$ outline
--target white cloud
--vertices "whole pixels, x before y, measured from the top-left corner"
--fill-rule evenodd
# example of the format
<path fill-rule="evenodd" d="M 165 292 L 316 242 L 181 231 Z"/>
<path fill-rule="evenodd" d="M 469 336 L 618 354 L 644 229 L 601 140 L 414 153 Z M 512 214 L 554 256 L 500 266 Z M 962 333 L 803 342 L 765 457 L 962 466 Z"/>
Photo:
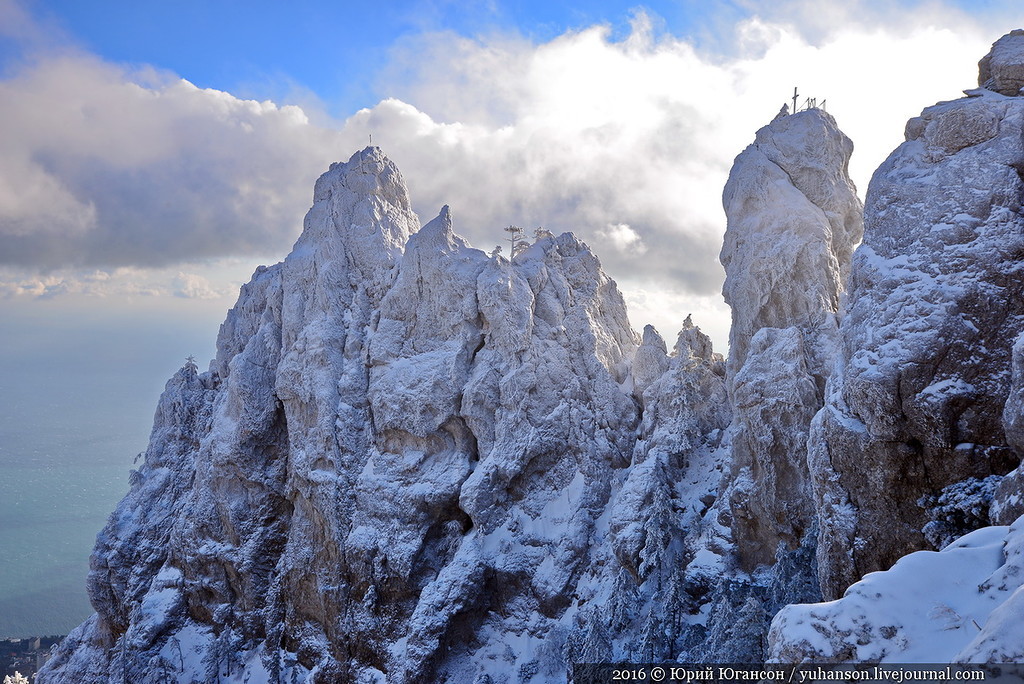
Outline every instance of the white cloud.
<path fill-rule="evenodd" d="M 605 228 L 598 231 L 597 235 L 611 244 L 620 252 L 630 254 L 641 255 L 647 251 L 647 247 L 643 243 L 641 236 L 627 224 L 623 223 L 609 224 Z"/>
<path fill-rule="evenodd" d="M 131 72 L 83 55 L 64 55 L 43 59 L 0 83 L 0 255 L 0 262 L 47 268 L 71 265 L 131 265 L 157 266 L 212 257 L 286 250 L 300 228 L 314 178 L 330 162 L 337 133 L 311 126 L 300 108 L 242 100 L 223 92 L 199 89 L 182 79 L 149 70 Z"/>
<path fill-rule="evenodd" d="M 77 295 L 95 298 L 105 298 L 113 296 L 150 297 L 168 294 L 168 289 L 155 283 L 152 271 L 129 268 L 120 268 L 113 271 L 66 271 L 43 274 L 31 274 L 7 267 L 0 267 L 0 297 L 19 297 L 26 296 L 44 299 L 51 299 L 62 296 Z"/>
<path fill-rule="evenodd" d="M 661 299 L 667 306 L 680 292 L 698 301 L 717 297 L 724 275 L 717 259 L 726 222 L 719 198 L 733 159 L 791 96 L 794 84 L 826 106 L 857 147 L 850 168 L 863 197 L 870 174 L 901 141 L 906 120 L 940 99 L 950 99 L 976 84 L 976 62 L 999 35 L 954 11 L 885 13 L 885 23 L 870 13 L 828 32 L 796 21 L 813 13 L 807 4 L 792 3 L 784 16 L 754 15 L 737 24 L 738 45 L 731 54 L 706 54 L 684 39 L 655 34 L 640 14 L 627 40 L 614 42 L 609 27 L 599 26 L 563 35 L 541 46 L 506 38 L 471 40 L 447 34 L 417 37 L 414 47 L 396 57 L 408 60 L 393 90 L 404 100 L 389 100 L 350 119 L 345 129 L 371 129 L 404 171 L 419 209 L 425 213 L 449 202 L 457 229 L 483 248 L 498 242 L 501 225 L 543 225 L 555 231 L 574 230 L 591 244 L 611 274 L 626 285 L 674 293 Z M 622 249 L 624 235 L 606 227 L 627 224 L 647 251 Z M 725 335 L 715 340 L 722 349 Z"/>
<path fill-rule="evenodd" d="M 872 171 L 901 140 L 905 121 L 936 100 L 954 98 L 975 83 L 977 61 L 1000 34 L 1022 22 L 1024 15 L 1009 4 L 973 17 L 940 2 L 884 9 L 871 2 L 741 3 L 747 14 L 716 28 L 718 40 L 685 39 L 658 32 L 644 14 L 638 14 L 626 39 L 615 42 L 607 25 L 572 31 L 540 45 L 513 34 L 468 38 L 444 32 L 413 36 L 397 46 L 381 77 L 381 88 L 395 95 L 335 126 L 312 124 L 300 108 L 246 101 L 154 71 L 130 71 L 85 55 L 60 53 L 0 82 L 0 262 L 48 268 L 172 266 L 211 258 L 259 253 L 283 256 L 299 228 L 316 174 L 366 144 L 369 133 L 403 170 L 417 211 L 426 222 L 444 204 L 451 204 L 456 229 L 485 250 L 501 241 L 506 224 L 574 231 L 588 241 L 626 292 L 637 326 L 660 315 L 662 332 L 677 327 L 690 311 L 703 327 L 721 330 L 725 310 L 718 295 L 724 275 L 717 259 L 725 224 L 719 197 L 733 159 L 790 96 L 794 85 L 826 104 L 857 148 L 850 169 L 862 194 Z M 205 287 L 172 282 L 177 269 L 155 287 L 159 292 L 202 293 Z M 24 292 L 60 289 L 44 275 Z M 215 269 L 204 272 L 211 291 L 221 291 Z M 725 333 L 713 336 L 722 349 Z"/>
<path fill-rule="evenodd" d="M 103 300 L 114 305 L 118 302 L 143 298 L 177 298 L 215 301 L 226 310 L 237 295 L 240 285 L 247 280 L 253 269 L 249 260 L 219 260 L 206 265 L 194 264 L 196 272 L 186 272 L 172 268 L 152 268 L 120 267 L 108 270 L 61 269 L 43 273 L 35 273 L 14 267 L 0 267 L 0 299 L 27 297 L 50 299 L 61 297 L 74 297 Z"/>
<path fill-rule="evenodd" d="M 213 286 L 209 279 L 194 273 L 179 272 L 174 280 L 174 296 L 191 299 L 215 299 L 229 295 L 231 291 L 225 292 L 223 288 L 218 289 Z"/>

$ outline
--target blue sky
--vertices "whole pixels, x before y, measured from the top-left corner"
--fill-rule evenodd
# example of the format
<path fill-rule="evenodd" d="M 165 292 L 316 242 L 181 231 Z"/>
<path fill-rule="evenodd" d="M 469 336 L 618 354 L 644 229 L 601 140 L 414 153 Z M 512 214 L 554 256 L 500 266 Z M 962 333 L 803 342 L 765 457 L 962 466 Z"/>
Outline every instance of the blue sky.
<path fill-rule="evenodd" d="M 631 17 L 641 11 L 653 18 L 655 32 L 683 38 L 706 50 L 727 54 L 736 47 L 730 30 L 742 19 L 772 11 L 781 18 L 803 11 L 795 2 L 768 3 L 745 0 L 714 2 L 687 0 L 635 2 L 616 0 L 580 3 L 517 1 L 394 0 L 389 2 L 301 0 L 290 2 L 223 0 L 216 2 L 185 0 L 171 3 L 122 0 L 37 0 L 23 4 L 40 22 L 82 48 L 115 63 L 156 66 L 182 76 L 200 87 L 228 91 L 240 97 L 304 103 L 316 98 L 332 116 L 343 118 L 392 94 L 381 77 L 397 43 L 430 33 L 447 32 L 469 37 L 515 35 L 540 45 L 568 32 L 603 24 L 609 27 L 612 41 L 629 35 Z M 943 4 L 964 12 L 996 16 L 1012 12 L 1013 2 L 988 0 L 962 0 Z M 862 6 L 885 22 L 884 5 L 894 7 L 892 22 L 897 23 L 900 8 L 944 6 L 940 3 L 900 3 L 852 2 L 853 14 Z"/>
<path fill-rule="evenodd" d="M 747 1 L 662 0 L 642 2 L 608 0 L 579 3 L 532 1 L 459 2 L 452 0 L 392 0 L 388 2 L 326 2 L 322 0 L 296 0 L 290 2 L 223 0 L 216 2 L 187 0 L 171 3 L 118 0 L 37 0 L 23 4 L 39 21 L 60 29 L 87 49 L 115 62 L 155 65 L 179 73 L 198 85 L 260 98 L 280 96 L 289 83 L 311 91 L 337 107 L 366 108 L 387 94 L 372 88 L 373 75 L 388 58 L 389 47 L 404 37 L 445 30 L 469 37 L 511 32 L 541 44 L 569 31 L 607 23 L 615 39 L 629 34 L 629 17 L 641 10 L 657 18 L 658 30 L 710 47 L 728 44 L 728 24 L 767 10 L 769 4 Z M 988 0 L 962 0 L 945 4 L 969 13 L 995 15 L 1012 11 L 1013 2 Z M 886 4 L 897 8 L 937 6 L 933 3 L 861 3 L 851 4 L 875 12 Z M 780 2 L 782 10 L 798 3 Z"/>
<path fill-rule="evenodd" d="M 186 0 L 170 3 L 101 0 L 87 3 L 73 0 L 45 0 L 30 5 L 39 18 L 62 28 L 86 49 L 114 62 L 156 65 L 182 75 L 199 86 L 225 90 L 246 98 L 283 100 L 316 94 L 337 117 L 371 106 L 387 95 L 375 82 L 376 73 L 388 59 L 391 46 L 405 37 L 446 30 L 466 36 L 512 33 L 543 43 L 568 31 L 607 22 L 618 36 L 629 31 L 628 19 L 641 5 L 633 2 L 604 1 L 579 4 L 540 2 L 467 2 L 416 0 L 335 3 L 318 0 L 297 0 L 290 3 Z M 681 0 L 677 2 L 649 2 L 641 6 L 659 17 L 660 29 L 679 34 L 687 33 L 714 4 Z M 723 3 L 715 10 L 720 13 L 731 3 Z"/>

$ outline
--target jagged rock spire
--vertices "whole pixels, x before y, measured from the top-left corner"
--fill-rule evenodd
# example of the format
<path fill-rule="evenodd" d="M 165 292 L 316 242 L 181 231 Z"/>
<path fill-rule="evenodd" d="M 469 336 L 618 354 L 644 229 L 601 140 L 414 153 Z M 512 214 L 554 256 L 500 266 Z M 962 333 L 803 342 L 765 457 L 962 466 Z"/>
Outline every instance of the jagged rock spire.
<path fill-rule="evenodd" d="M 741 559 L 748 567 L 774 562 L 779 542 L 794 550 L 815 519 L 806 460 L 806 439 L 811 419 L 822 403 L 825 383 L 837 342 L 838 314 L 851 254 L 862 233 L 861 205 L 846 169 L 853 145 L 824 110 L 812 109 L 777 118 L 757 132 L 754 142 L 737 157 L 724 190 L 723 201 L 728 222 L 721 259 L 727 273 L 723 294 L 732 311 L 727 381 L 733 409 L 733 462 L 729 495 L 732 526 Z"/>

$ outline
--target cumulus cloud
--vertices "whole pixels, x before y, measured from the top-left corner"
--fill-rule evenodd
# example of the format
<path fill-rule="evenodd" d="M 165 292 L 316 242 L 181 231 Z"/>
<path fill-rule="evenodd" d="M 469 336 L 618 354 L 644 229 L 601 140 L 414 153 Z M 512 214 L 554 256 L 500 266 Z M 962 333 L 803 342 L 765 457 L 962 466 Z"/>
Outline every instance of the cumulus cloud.
<path fill-rule="evenodd" d="M 33 272 L 15 267 L 0 266 L 0 298 L 22 298 L 53 299 L 70 296 L 119 302 L 128 300 L 173 298 L 216 301 L 225 308 L 229 307 L 241 284 L 247 280 L 252 270 L 244 260 L 226 260 L 205 266 L 196 265 L 197 272 L 187 272 L 171 268 L 152 268 L 120 267 L 107 270 L 63 269 L 46 273 Z"/>
<path fill-rule="evenodd" d="M 301 108 L 238 99 L 224 92 L 200 89 L 180 78 L 150 70 L 130 71 L 83 54 L 46 57 L 0 82 L 0 208 L 0 263 L 49 268 L 64 266 L 156 266 L 206 258 L 286 249 L 298 232 L 313 180 L 333 156 L 336 134 L 310 125 Z"/>
<path fill-rule="evenodd" d="M 653 318 L 669 338 L 687 313 L 727 319 L 719 294 L 723 273 L 717 259 L 725 224 L 719 197 L 733 159 L 799 86 L 801 93 L 822 100 L 856 145 L 851 171 L 863 195 L 870 173 L 901 140 L 905 121 L 936 100 L 954 98 L 975 83 L 977 61 L 1000 34 L 1024 18 L 1010 5 L 972 16 L 941 2 L 878 8 L 876 2 L 737 2 L 711 34 L 673 37 L 641 11 L 622 40 L 605 24 L 574 30 L 540 44 L 517 35 L 462 36 L 444 32 L 405 37 L 379 76 L 381 90 L 394 95 L 342 122 L 314 122 L 300 108 L 242 100 L 227 93 L 200 89 L 175 76 L 150 70 L 131 70 L 78 53 L 48 56 L 0 82 L 0 263 L 39 267 L 159 267 L 217 257 L 285 253 L 299 229 L 314 179 L 330 163 L 365 145 L 369 134 L 401 168 L 423 221 L 450 203 L 458 230 L 483 249 L 501 242 L 506 224 L 574 231 L 590 244 L 623 288 L 640 324 Z M 160 289 L 181 295 L 221 290 L 214 275 L 206 285 L 185 278 Z"/>
<path fill-rule="evenodd" d="M 109 296 L 150 297 L 167 294 L 168 289 L 153 282 L 152 273 L 130 268 L 121 268 L 110 271 L 97 270 L 42 274 L 27 273 L 7 267 L 0 267 L 0 295 L 7 297 L 27 296 L 42 299 L 51 299 L 68 295 L 79 295 L 104 298 Z"/>

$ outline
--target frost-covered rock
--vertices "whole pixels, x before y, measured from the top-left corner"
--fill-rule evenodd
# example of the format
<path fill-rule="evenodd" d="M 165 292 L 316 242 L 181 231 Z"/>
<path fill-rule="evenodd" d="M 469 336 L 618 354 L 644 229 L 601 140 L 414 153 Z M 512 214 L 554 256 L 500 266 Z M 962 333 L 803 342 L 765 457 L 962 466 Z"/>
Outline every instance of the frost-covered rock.
<path fill-rule="evenodd" d="M 861 206 L 847 169 L 854 144 L 837 127 L 833 118 L 822 110 L 813 109 L 778 118 L 758 131 L 754 142 L 736 158 L 722 197 L 728 223 L 721 258 L 727 274 L 722 293 L 733 311 L 728 364 L 731 377 L 744 365 L 753 336 L 762 328 L 800 327 L 809 331 L 833 326 L 852 252 L 862 234 Z"/>
<path fill-rule="evenodd" d="M 335 164 L 317 183 L 303 232 L 290 256 L 282 264 L 257 270 L 222 326 L 212 370 L 199 376 L 186 367 L 169 385 L 162 398 L 146 460 L 98 542 L 92 558 L 89 593 L 98 614 L 71 635 L 41 674 L 41 682 L 71 679 L 153 681 L 165 676 L 180 681 L 208 681 L 218 675 L 245 673 L 275 677 L 337 671 L 331 645 L 347 630 L 345 602 L 337 599 L 349 591 L 338 543 L 350 525 L 352 480 L 367 459 L 365 335 L 373 312 L 391 283 L 404 242 L 418 225 L 398 170 L 377 150 L 369 147 L 346 164 Z"/>
<path fill-rule="evenodd" d="M 861 207 L 847 169 L 853 145 L 826 112 L 814 109 L 776 118 L 757 132 L 755 141 L 737 157 L 723 195 L 728 224 L 721 258 L 727 274 L 723 293 L 732 310 L 728 384 L 733 411 L 731 480 L 726 511 L 744 567 L 773 563 L 780 543 L 793 550 L 813 524 L 814 513 L 806 462 L 806 442 L 810 420 L 823 403 L 825 381 L 837 346 L 838 313 L 850 256 L 862 233 Z"/>
<path fill-rule="evenodd" d="M 320 177 L 302 235 L 284 263 L 258 269 L 221 327 L 217 356 L 205 374 L 188 365 L 169 382 L 160 404 L 145 461 L 96 545 L 89 591 L 97 613 L 67 637 L 39 681 L 268 681 L 353 682 L 502 681 L 510 672 L 530 681 L 564 681 L 569 655 L 627 648 L 633 625 L 649 624 L 646 649 L 665 649 L 658 627 L 663 616 L 635 610 L 631 597 L 652 597 L 670 575 L 682 540 L 698 536 L 721 475 L 713 455 L 728 418 L 721 359 L 688 320 L 672 358 L 652 329 L 632 373 L 640 341 L 630 328 L 622 298 L 587 246 L 570 234 L 542 238 L 510 261 L 475 250 L 454 233 L 448 207 L 419 231 L 399 171 L 378 149 L 369 147 Z M 604 601 L 621 606 L 616 614 L 594 610 Z"/>
<path fill-rule="evenodd" d="M 1002 37 L 994 43 L 991 50 L 979 63 L 978 86 L 1009 96 L 1019 95 L 1024 83 L 1024 30 L 1017 29 Z"/>
<path fill-rule="evenodd" d="M 919 551 L 902 558 L 888 571 L 871 573 L 848 589 L 840 600 L 818 604 L 787 606 L 776 615 L 769 634 L 769 656 L 774 663 L 813 662 L 932 663 L 955 662 L 1010 663 L 1024 660 L 1024 629 L 1020 617 L 1024 563 L 1024 517 L 1009 527 L 984 527 L 965 536 L 940 551 Z"/>
<path fill-rule="evenodd" d="M 700 528 L 699 522 L 716 498 L 723 470 L 719 445 L 730 416 L 725 390 L 723 359 L 711 350 L 710 340 L 687 317 L 671 356 L 663 356 L 664 371 L 652 382 L 634 381 L 637 387 L 646 386 L 642 396 L 645 408 L 633 454 L 632 466 L 616 499 L 611 518 L 612 546 L 622 566 L 641 580 L 661 566 L 669 542 L 675 535 L 679 540 Z M 666 348 L 659 334 L 649 325 L 644 334 L 645 343 L 638 349 L 637 359 L 645 348 L 656 350 Z M 655 362 L 648 361 L 637 370 L 646 375 Z M 654 525 L 658 506 L 669 508 L 661 512 L 663 519 Z"/>
<path fill-rule="evenodd" d="M 634 356 L 632 367 L 632 375 L 635 394 L 643 400 L 644 391 L 656 380 L 662 377 L 669 366 L 669 358 L 665 341 L 653 326 L 648 325 L 643 329 L 642 341 Z"/>
<path fill-rule="evenodd" d="M 654 329 L 648 326 L 633 365 L 633 388 L 641 388 L 642 419 L 637 429 L 631 464 L 620 487 L 614 488 L 606 543 L 594 558 L 601 559 L 588 582 L 593 592 L 589 607 L 579 611 L 579 626 L 569 636 L 567 656 L 578 663 L 622 660 L 653 662 L 676 659 L 706 621 L 708 597 L 731 562 L 731 542 L 728 531 L 719 524 L 715 504 L 727 469 L 728 449 L 722 442 L 730 417 L 725 387 L 724 359 L 712 350 L 711 341 L 687 316 L 671 355 L 664 356 L 664 342 Z M 647 382 L 653 368 L 666 368 L 655 380 Z M 597 661 L 587 658 L 598 653 L 604 654 Z"/>
<path fill-rule="evenodd" d="M 1012 356 L 1011 387 L 1004 407 L 1003 424 L 1008 444 L 1016 451 L 1018 455 L 1024 457 L 1024 333 L 1015 342 L 1012 349 Z"/>
<path fill-rule="evenodd" d="M 826 406 L 815 419 L 810 452 L 821 524 L 818 562 L 824 595 L 836 596 L 860 575 L 889 566 L 906 553 L 926 546 L 922 530 L 927 521 L 920 499 L 962 480 L 1005 474 L 1018 461 L 1007 445 L 1002 423 L 1003 406 L 1010 388 L 1010 347 L 1024 327 L 1024 226 L 1020 202 L 1024 185 L 1017 170 L 1024 167 L 1024 101 L 977 89 L 961 100 L 934 105 L 907 124 L 907 139 L 875 172 L 866 196 L 864 241 L 854 256 L 848 307 L 841 327 L 842 351 Z"/>
<path fill-rule="evenodd" d="M 729 223 L 722 255 L 733 322 L 727 362 L 688 317 L 671 352 L 654 327 L 631 331 L 622 298 L 588 247 L 571 234 L 545 235 L 509 260 L 477 250 L 456 234 L 448 207 L 420 230 L 400 173 L 378 149 L 369 147 L 320 177 L 302 234 L 285 262 L 257 270 L 221 326 L 216 357 L 205 374 L 189 363 L 171 379 L 159 403 L 150 446 L 126 496 L 98 538 L 88 583 L 96 614 L 69 635 L 40 675 L 40 681 L 223 681 L 564 683 L 569 662 L 750 661 L 765 657 L 767 622 L 785 604 L 820 600 L 819 575 L 829 595 L 929 538 L 938 544 L 965 529 L 1014 514 L 1022 499 L 1019 473 L 998 480 L 1023 451 L 1024 342 L 1017 342 L 1011 375 L 1010 343 L 1023 339 L 1021 182 L 1023 101 L 980 89 L 965 100 L 937 105 L 907 125 L 908 140 L 882 167 L 871 184 L 868 240 L 848 264 L 862 230 L 861 207 L 845 169 L 853 146 L 824 111 L 781 112 L 737 159 L 723 197 Z M 772 657 L 784 660 L 1019 658 L 1019 524 L 972 534 L 941 553 L 915 555 L 853 587 L 842 602 L 789 607 L 780 614 L 771 635 Z M 1011 61 L 995 50 L 987 68 L 1009 79 Z M 938 572 L 953 582 L 916 585 L 913 578 Z"/>

